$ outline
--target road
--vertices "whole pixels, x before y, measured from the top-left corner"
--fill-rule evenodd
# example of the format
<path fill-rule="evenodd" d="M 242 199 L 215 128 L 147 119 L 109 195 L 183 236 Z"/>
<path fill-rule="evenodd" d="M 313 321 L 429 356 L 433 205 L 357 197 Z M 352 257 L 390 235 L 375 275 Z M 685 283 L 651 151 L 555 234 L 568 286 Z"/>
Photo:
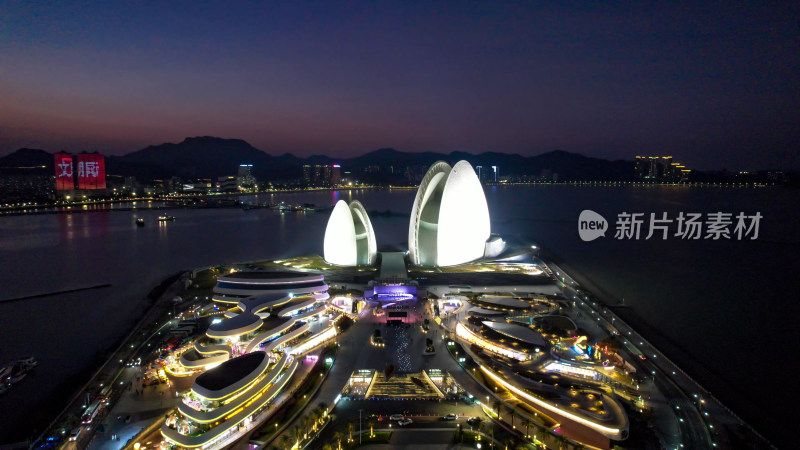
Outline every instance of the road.
<path fill-rule="evenodd" d="M 667 398 L 674 408 L 672 412 L 680 433 L 680 439 L 665 443 L 672 448 L 711 448 L 717 445 L 716 439 L 711 436 L 709 425 L 693 403 L 693 399 L 688 392 L 705 392 L 705 390 L 688 377 L 661 353 L 607 309 L 588 298 L 580 289 L 580 285 L 559 267 L 555 264 L 549 263 L 557 278 L 564 282 L 564 296 L 574 300 L 577 307 L 590 319 L 594 319 L 598 324 L 608 330 L 615 329 L 621 333 L 622 343 L 629 354 L 635 358 L 640 357 L 639 365 L 644 367 L 650 372 L 651 378 L 660 392 Z"/>

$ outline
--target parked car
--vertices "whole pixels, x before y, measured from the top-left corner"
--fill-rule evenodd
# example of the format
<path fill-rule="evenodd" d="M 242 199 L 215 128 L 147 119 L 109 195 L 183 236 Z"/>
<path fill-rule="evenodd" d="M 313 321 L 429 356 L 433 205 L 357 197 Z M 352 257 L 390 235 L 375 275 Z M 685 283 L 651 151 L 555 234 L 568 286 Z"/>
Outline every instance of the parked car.
<path fill-rule="evenodd" d="M 479 417 L 469 417 L 471 418 L 467 419 L 467 424 L 471 425 L 472 426 L 476 426 L 480 424 L 481 420 Z"/>

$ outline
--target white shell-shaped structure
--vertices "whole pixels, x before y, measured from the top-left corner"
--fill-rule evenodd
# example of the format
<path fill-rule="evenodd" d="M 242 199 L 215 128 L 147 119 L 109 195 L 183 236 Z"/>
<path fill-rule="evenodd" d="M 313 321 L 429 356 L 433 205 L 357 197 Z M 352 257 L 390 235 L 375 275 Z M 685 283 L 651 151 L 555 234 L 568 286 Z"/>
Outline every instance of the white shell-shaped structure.
<path fill-rule="evenodd" d="M 345 201 L 339 200 L 335 206 L 327 224 L 324 240 L 324 259 L 329 263 L 342 266 L 371 265 L 375 263 L 377 252 L 376 240 L 372 226 L 366 211 L 360 201 L 352 201 L 349 206 Z"/>
<path fill-rule="evenodd" d="M 466 263 L 483 257 L 487 241 L 491 233 L 488 207 L 482 186 L 471 165 L 466 161 L 461 160 L 451 168 L 446 162 L 438 161 L 431 166 L 420 184 L 411 213 L 409 231 L 409 256 L 412 264 L 422 266 L 450 266 Z"/>

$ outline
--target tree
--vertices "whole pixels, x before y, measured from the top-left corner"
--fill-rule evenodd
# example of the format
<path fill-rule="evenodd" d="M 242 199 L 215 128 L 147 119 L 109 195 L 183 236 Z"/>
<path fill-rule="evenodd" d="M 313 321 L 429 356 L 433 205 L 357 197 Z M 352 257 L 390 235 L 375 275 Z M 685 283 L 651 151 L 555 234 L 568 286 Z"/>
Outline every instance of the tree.
<path fill-rule="evenodd" d="M 529 438 L 529 427 L 531 424 L 531 422 L 529 420 L 525 419 L 522 422 L 522 426 L 525 426 L 525 437 L 526 439 Z"/>
<path fill-rule="evenodd" d="M 303 430 L 301 426 L 300 425 L 296 425 L 292 430 L 292 434 L 294 437 L 296 442 L 300 442 L 302 440 L 303 434 Z"/>
<path fill-rule="evenodd" d="M 310 419 L 311 425 L 311 430 L 316 433 L 319 417 L 320 412 L 319 414 L 318 408 L 313 408 L 309 413 L 308 418 Z"/>
<path fill-rule="evenodd" d="M 324 402 L 320 402 L 317 406 L 320 416 L 320 422 L 323 423 L 327 415 L 327 411 L 328 405 Z"/>
<path fill-rule="evenodd" d="M 287 434 L 283 434 L 280 439 L 281 444 L 283 448 L 287 450 L 291 448 L 293 444 L 292 444 L 291 440 L 292 441 L 291 437 Z"/>
<path fill-rule="evenodd" d="M 496 412 L 497 416 L 497 420 L 500 421 L 501 419 L 501 409 L 503 405 L 503 404 L 500 400 L 496 400 L 492 403 L 493 407 L 493 408 Z"/>
<path fill-rule="evenodd" d="M 333 433 L 333 440 L 337 442 L 337 446 L 338 450 L 341 450 L 341 444 L 342 434 L 338 431 L 337 431 Z"/>
<path fill-rule="evenodd" d="M 511 417 L 511 425 L 512 429 L 515 429 L 514 425 L 514 421 L 515 413 L 513 408 L 509 408 L 509 412 Z"/>
<path fill-rule="evenodd" d="M 307 416 L 303 417 L 301 422 L 302 424 L 304 429 L 304 433 L 303 438 L 307 438 L 310 433 L 311 426 L 314 421 L 311 416 Z"/>
<path fill-rule="evenodd" d="M 348 442 L 353 442 L 353 433 L 355 426 L 352 422 L 351 422 L 347 424 L 348 436 L 349 434 Z"/>
<path fill-rule="evenodd" d="M 369 425 L 370 433 L 369 437 L 372 438 L 374 437 L 374 433 L 373 429 L 374 427 L 374 422 L 373 420 L 369 420 L 368 425 Z"/>
<path fill-rule="evenodd" d="M 338 328 L 340 333 L 341 333 L 347 330 L 354 322 L 353 320 L 346 316 L 344 316 L 337 322 L 337 326 Z"/>

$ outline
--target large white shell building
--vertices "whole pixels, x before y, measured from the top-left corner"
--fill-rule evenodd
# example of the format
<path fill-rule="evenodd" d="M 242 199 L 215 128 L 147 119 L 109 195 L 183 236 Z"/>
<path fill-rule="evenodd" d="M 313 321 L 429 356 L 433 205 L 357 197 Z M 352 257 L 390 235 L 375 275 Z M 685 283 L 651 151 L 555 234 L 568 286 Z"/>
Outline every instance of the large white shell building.
<path fill-rule="evenodd" d="M 324 259 L 329 263 L 342 266 L 371 265 L 375 263 L 377 252 L 377 246 L 374 231 L 366 211 L 360 201 L 352 201 L 349 206 L 345 201 L 340 200 L 335 205 L 327 224 L 324 240 Z"/>
<path fill-rule="evenodd" d="M 411 264 L 423 266 L 450 266 L 466 263 L 483 257 L 486 249 L 486 243 L 491 233 L 488 207 L 482 186 L 471 165 L 466 161 L 461 160 L 452 167 L 445 162 L 440 161 L 433 164 L 424 177 L 417 192 L 410 219 L 409 234 L 409 255 Z"/>

